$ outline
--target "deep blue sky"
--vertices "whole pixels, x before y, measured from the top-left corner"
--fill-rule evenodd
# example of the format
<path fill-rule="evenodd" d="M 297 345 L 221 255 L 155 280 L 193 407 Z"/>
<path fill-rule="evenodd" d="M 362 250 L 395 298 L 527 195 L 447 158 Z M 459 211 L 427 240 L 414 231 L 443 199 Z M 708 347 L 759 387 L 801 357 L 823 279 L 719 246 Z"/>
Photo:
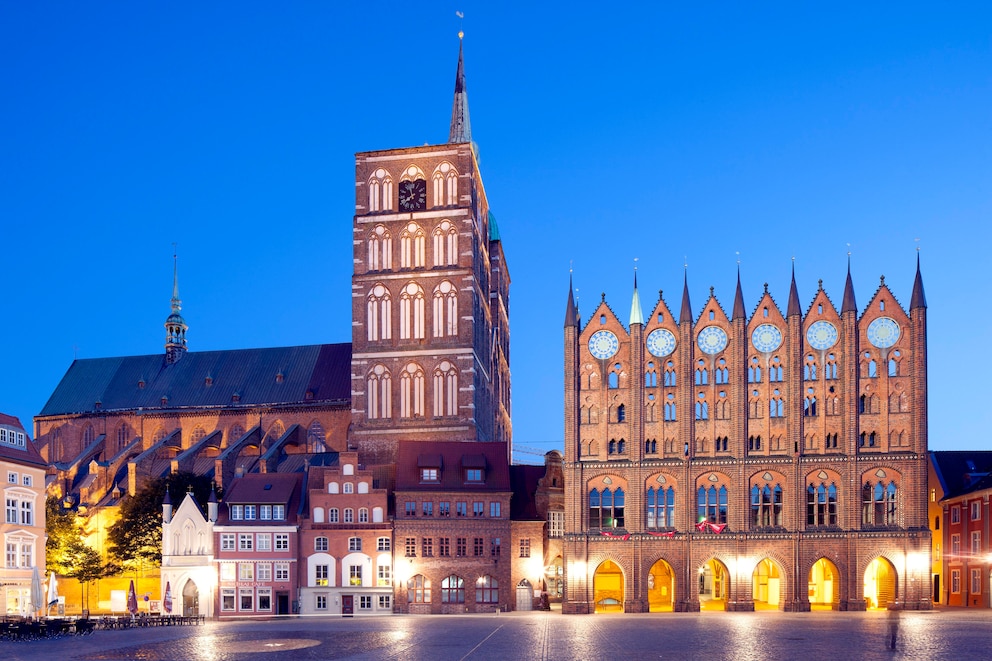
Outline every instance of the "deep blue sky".
<path fill-rule="evenodd" d="M 562 446 L 562 325 L 571 263 L 582 309 L 589 314 L 602 293 L 626 321 L 635 256 L 645 306 L 664 288 L 669 305 L 677 308 L 685 258 L 694 308 L 700 310 L 711 286 L 729 310 L 738 256 L 749 310 L 767 282 L 781 306 L 786 300 L 793 256 L 803 306 L 811 302 L 819 280 L 839 305 L 849 247 L 858 303 L 865 306 L 883 274 L 900 302 L 908 305 L 919 244 L 929 306 L 930 448 L 984 449 L 992 416 L 985 392 L 985 344 L 990 341 L 992 168 L 992 11 L 987 3 L 772 4 L 733 8 L 724 3 L 637 3 L 327 2 L 36 2 L 0 4 L 0 215 L 4 252 L 0 408 L 30 424 L 74 358 L 161 353 L 171 290 L 173 241 L 179 244 L 181 294 L 192 351 L 349 341 L 354 152 L 446 142 L 462 9 L 472 125 L 489 198 L 499 223 L 513 281 L 511 303 L 514 443 L 544 450 Z"/>

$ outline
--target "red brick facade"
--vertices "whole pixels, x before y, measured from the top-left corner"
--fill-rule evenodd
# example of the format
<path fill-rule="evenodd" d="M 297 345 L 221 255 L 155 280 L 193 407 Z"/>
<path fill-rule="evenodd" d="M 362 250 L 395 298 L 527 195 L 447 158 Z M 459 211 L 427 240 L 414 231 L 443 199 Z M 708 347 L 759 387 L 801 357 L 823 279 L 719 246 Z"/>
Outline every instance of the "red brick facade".
<path fill-rule="evenodd" d="M 908 315 L 883 282 L 859 316 L 850 277 L 839 313 L 821 286 L 803 315 L 793 281 L 785 316 L 766 289 L 749 317 L 745 314 L 740 284 L 729 319 L 713 293 L 695 317 L 685 289 L 678 319 L 661 298 L 645 316 L 635 288 L 629 331 L 604 300 L 582 326 L 570 294 L 565 329 L 566 612 L 676 610 L 777 608 L 803 611 L 815 607 L 854 610 L 900 601 L 910 608 L 929 608 L 929 531 L 927 527 L 926 312 L 919 270 Z"/>

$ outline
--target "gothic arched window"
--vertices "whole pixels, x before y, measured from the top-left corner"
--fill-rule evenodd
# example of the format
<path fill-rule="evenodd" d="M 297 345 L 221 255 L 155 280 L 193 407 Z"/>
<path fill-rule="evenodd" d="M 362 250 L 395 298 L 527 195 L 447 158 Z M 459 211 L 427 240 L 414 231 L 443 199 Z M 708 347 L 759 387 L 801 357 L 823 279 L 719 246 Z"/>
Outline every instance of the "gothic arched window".
<path fill-rule="evenodd" d="M 601 492 L 594 488 L 589 492 L 589 525 L 590 529 L 607 528 L 621 528 L 625 526 L 624 513 L 624 505 L 625 495 L 623 489 L 618 487 L 615 492 L 607 487 Z"/>
<path fill-rule="evenodd" d="M 433 337 L 452 336 L 458 335 L 458 306 L 457 291 L 449 281 L 444 280 L 433 291 Z"/>
<path fill-rule="evenodd" d="M 783 526 L 783 494 L 781 486 L 777 484 L 773 487 L 766 483 L 760 487 L 756 484 L 751 487 L 751 527 Z"/>
<path fill-rule="evenodd" d="M 308 428 L 307 435 L 307 445 L 311 452 L 325 452 L 325 436 L 323 428 L 320 422 L 315 419 Z"/>
<path fill-rule="evenodd" d="M 828 484 L 822 482 L 809 484 L 807 490 L 807 526 L 837 526 L 838 498 L 838 490 L 834 481 Z"/>
<path fill-rule="evenodd" d="M 400 339 L 423 339 L 425 323 L 425 297 L 423 288 L 415 282 L 411 282 L 402 289 L 400 296 Z"/>
<path fill-rule="evenodd" d="M 416 223 L 410 222 L 403 230 L 400 235 L 401 255 L 401 268 L 421 268 L 426 265 L 425 252 L 425 247 L 426 235 L 422 228 Z"/>
<path fill-rule="evenodd" d="M 432 176 L 433 186 L 433 206 L 452 206 L 457 204 L 458 184 L 458 173 L 450 163 L 445 161 L 440 164 L 434 171 Z"/>
<path fill-rule="evenodd" d="M 378 168 L 373 174 L 368 181 L 368 206 L 370 212 L 387 211 L 392 210 L 393 186 L 392 180 L 388 172 L 382 168 Z"/>
<path fill-rule="evenodd" d="M 408 363 L 401 374 L 400 413 L 401 418 L 423 417 L 424 413 L 424 373 L 421 367 L 414 363 Z"/>
<path fill-rule="evenodd" d="M 444 220 L 433 230 L 433 262 L 434 266 L 450 266 L 458 264 L 458 234 L 455 225 L 448 220 Z"/>
<path fill-rule="evenodd" d="M 700 486 L 697 495 L 697 520 L 721 524 L 727 523 L 728 505 L 728 492 L 726 487 L 722 485 L 718 488 L 715 484 L 708 487 Z"/>
<path fill-rule="evenodd" d="M 433 396 L 434 417 L 455 416 L 458 412 L 458 382 L 457 371 L 452 363 L 443 360 L 435 370 L 433 376 L 434 389 Z"/>
<path fill-rule="evenodd" d="M 367 269 L 370 271 L 389 270 L 392 268 L 392 240 L 390 232 L 382 225 L 377 225 L 369 235 L 367 249 L 368 247 L 368 254 Z"/>
<path fill-rule="evenodd" d="M 651 487 L 646 491 L 647 513 L 646 527 L 650 529 L 657 529 L 674 528 L 674 516 L 675 506 L 674 499 L 675 493 L 672 487 L 665 488 L 661 486 L 657 489 Z"/>
<path fill-rule="evenodd" d="M 366 319 L 367 331 L 367 339 L 372 342 L 380 339 L 387 340 L 391 338 L 391 300 L 389 291 L 384 285 L 377 283 L 370 291 L 367 298 L 367 315 Z"/>

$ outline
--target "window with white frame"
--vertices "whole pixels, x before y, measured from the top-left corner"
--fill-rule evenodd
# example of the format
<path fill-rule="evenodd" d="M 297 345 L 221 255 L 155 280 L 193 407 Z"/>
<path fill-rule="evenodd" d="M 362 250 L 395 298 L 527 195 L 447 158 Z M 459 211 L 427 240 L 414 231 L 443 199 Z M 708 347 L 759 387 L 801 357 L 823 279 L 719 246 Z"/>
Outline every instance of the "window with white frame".
<path fill-rule="evenodd" d="M 330 508 L 328 511 L 328 523 L 339 523 L 339 512 L 338 508 Z"/>
<path fill-rule="evenodd" d="M 272 516 L 272 505 L 261 505 L 259 508 L 259 520 L 271 520 Z"/>
<path fill-rule="evenodd" d="M 289 563 L 276 563 L 274 567 L 274 581 L 289 581 Z"/>
<path fill-rule="evenodd" d="M 258 601 L 257 608 L 258 611 L 272 611 L 272 592 L 271 588 L 259 588 L 257 592 Z"/>
<path fill-rule="evenodd" d="M 345 508 L 343 514 L 343 521 L 346 523 L 354 523 L 354 512 L 352 508 Z"/>
<path fill-rule="evenodd" d="M 9 524 L 18 524 L 18 500 L 14 498 L 8 497 L 6 499 L 6 511 L 5 521 Z"/>
<path fill-rule="evenodd" d="M 391 595 L 378 595 L 378 607 L 381 609 L 391 609 Z"/>
<path fill-rule="evenodd" d="M 362 565 L 349 565 L 349 584 L 352 586 L 362 586 Z"/>
<path fill-rule="evenodd" d="M 238 581 L 254 581 L 254 564 L 250 563 L 239 563 L 238 568 Z"/>
<path fill-rule="evenodd" d="M 236 535 L 233 533 L 221 533 L 220 537 L 221 545 L 221 550 L 226 551 L 232 551 L 236 550 Z"/>
<path fill-rule="evenodd" d="M 26 474 L 22 476 L 22 486 L 29 487 L 31 487 L 33 483 L 32 478 L 32 476 Z"/>
<path fill-rule="evenodd" d="M 267 582 L 272 580 L 272 565 L 269 563 L 260 563 L 256 565 L 256 574 L 258 582 Z"/>
<path fill-rule="evenodd" d="M 275 551 L 285 551 L 289 550 L 289 533 L 275 533 Z"/>
<path fill-rule="evenodd" d="M 495 501 L 490 503 L 490 509 L 489 516 L 493 518 L 497 518 L 501 516 L 501 502 Z"/>
<path fill-rule="evenodd" d="M 323 564 L 315 565 L 315 586 L 329 586 L 329 565 Z"/>
<path fill-rule="evenodd" d="M 5 566 L 8 568 L 13 568 L 17 567 L 18 547 L 18 543 L 14 541 L 7 541 L 6 546 Z"/>
<path fill-rule="evenodd" d="M 272 520 L 285 520 L 285 505 L 278 504 L 272 506 Z"/>
<path fill-rule="evenodd" d="M 245 520 L 256 520 L 256 505 L 244 505 L 244 516 Z"/>
<path fill-rule="evenodd" d="M 377 585 L 380 587 L 387 587 L 391 585 L 391 565 L 383 565 L 381 564 L 377 566 Z"/>
<path fill-rule="evenodd" d="M 360 595 L 359 608 L 362 610 L 370 610 L 372 607 L 372 595 Z"/>
<path fill-rule="evenodd" d="M 328 538 L 323 536 L 319 537 L 316 537 L 314 541 L 314 550 L 317 552 L 326 552 L 328 549 Z"/>
<path fill-rule="evenodd" d="M 254 592 L 252 588 L 239 588 L 239 611 L 254 611 Z"/>
<path fill-rule="evenodd" d="M 354 483 L 350 482 L 343 483 L 343 494 L 350 494 L 354 493 Z"/>
<path fill-rule="evenodd" d="M 272 550 L 272 538 L 271 533 L 259 533 L 256 538 L 257 550 L 260 552 L 267 552 Z"/>
<path fill-rule="evenodd" d="M 369 512 L 368 508 L 360 508 L 358 512 L 358 523 L 369 523 Z"/>
<path fill-rule="evenodd" d="M 349 551 L 362 551 L 362 539 L 359 537 L 350 537 L 348 545 Z"/>
<path fill-rule="evenodd" d="M 249 533 L 243 533 L 238 535 L 239 545 L 239 551 L 253 551 L 253 535 Z"/>
<path fill-rule="evenodd" d="M 382 552 L 391 550 L 391 541 L 389 537 L 379 537 L 377 540 L 377 551 Z"/>
<path fill-rule="evenodd" d="M 563 537 L 564 531 L 564 511 L 548 511 L 549 531 L 549 537 L 554 538 L 558 538 Z"/>
<path fill-rule="evenodd" d="M 327 594 L 316 594 L 315 597 L 315 610 L 327 610 Z"/>
<path fill-rule="evenodd" d="M 33 502 L 25 500 L 22 500 L 20 504 L 21 516 L 21 525 L 30 526 L 34 526 L 33 506 Z"/>
<path fill-rule="evenodd" d="M 18 478 L 18 474 L 15 472 L 8 472 L 7 481 L 11 484 L 17 484 Z"/>
<path fill-rule="evenodd" d="M 971 531 L 971 554 L 974 556 L 978 556 L 981 552 L 981 531 Z"/>
<path fill-rule="evenodd" d="M 230 518 L 233 520 L 243 520 L 243 505 L 230 505 Z"/>
<path fill-rule="evenodd" d="M 981 520 L 981 504 L 979 501 L 975 501 L 970 504 L 971 510 L 971 520 Z"/>
<path fill-rule="evenodd" d="M 35 566 L 34 559 L 34 542 L 22 541 L 21 546 L 21 567 L 24 568 Z"/>
<path fill-rule="evenodd" d="M 223 588 L 221 591 L 221 611 L 235 611 L 235 598 L 236 594 L 234 588 Z"/>
<path fill-rule="evenodd" d="M 236 565 L 233 563 L 221 563 L 220 568 L 220 580 L 223 582 L 232 582 L 236 580 Z"/>
<path fill-rule="evenodd" d="M 981 568 L 973 568 L 970 570 L 971 582 L 971 589 L 970 591 L 972 595 L 979 595 L 982 593 L 981 584 L 982 584 L 981 577 Z"/>

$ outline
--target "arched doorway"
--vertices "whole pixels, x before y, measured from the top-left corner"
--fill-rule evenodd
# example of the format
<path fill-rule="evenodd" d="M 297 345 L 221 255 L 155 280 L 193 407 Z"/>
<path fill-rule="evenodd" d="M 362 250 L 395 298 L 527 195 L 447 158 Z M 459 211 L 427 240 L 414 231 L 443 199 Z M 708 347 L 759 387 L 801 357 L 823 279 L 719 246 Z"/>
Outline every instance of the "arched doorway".
<path fill-rule="evenodd" d="M 885 557 L 878 557 L 871 562 L 866 569 L 864 577 L 864 596 L 867 609 L 886 609 L 889 603 L 898 600 L 898 588 L 895 567 Z"/>
<path fill-rule="evenodd" d="M 624 576 L 620 567 L 611 561 L 607 560 L 600 564 L 594 575 L 593 586 L 594 590 L 595 612 L 599 613 L 608 612 L 623 612 L 624 594 Z"/>
<path fill-rule="evenodd" d="M 647 592 L 650 612 L 670 612 L 674 610 L 674 602 L 675 582 L 674 573 L 671 566 L 664 560 L 660 559 L 650 568 L 647 579 Z"/>
<path fill-rule="evenodd" d="M 713 558 L 700 567 L 698 591 L 701 610 L 725 610 L 729 583 L 729 574 L 725 564 Z"/>
<path fill-rule="evenodd" d="M 833 562 L 825 558 L 820 558 L 811 567 L 808 580 L 808 597 L 812 610 L 839 610 L 840 588 L 839 582 L 840 574 Z"/>
<path fill-rule="evenodd" d="M 552 601 L 561 601 L 563 597 L 563 565 L 562 556 L 558 555 L 554 559 L 549 567 L 547 579 L 549 598 Z"/>
<path fill-rule="evenodd" d="M 182 594 L 183 598 L 183 607 L 182 612 L 184 616 L 199 616 L 198 601 L 198 590 L 196 584 L 189 578 L 183 588 Z"/>
<path fill-rule="evenodd" d="M 776 562 L 768 557 L 758 562 L 752 577 L 753 586 L 752 598 L 756 610 L 781 610 L 781 597 L 783 585 L 783 573 Z"/>
<path fill-rule="evenodd" d="M 516 588 L 516 610 L 521 611 L 529 611 L 533 610 L 533 606 L 534 590 L 529 580 L 525 578 L 519 582 Z"/>

